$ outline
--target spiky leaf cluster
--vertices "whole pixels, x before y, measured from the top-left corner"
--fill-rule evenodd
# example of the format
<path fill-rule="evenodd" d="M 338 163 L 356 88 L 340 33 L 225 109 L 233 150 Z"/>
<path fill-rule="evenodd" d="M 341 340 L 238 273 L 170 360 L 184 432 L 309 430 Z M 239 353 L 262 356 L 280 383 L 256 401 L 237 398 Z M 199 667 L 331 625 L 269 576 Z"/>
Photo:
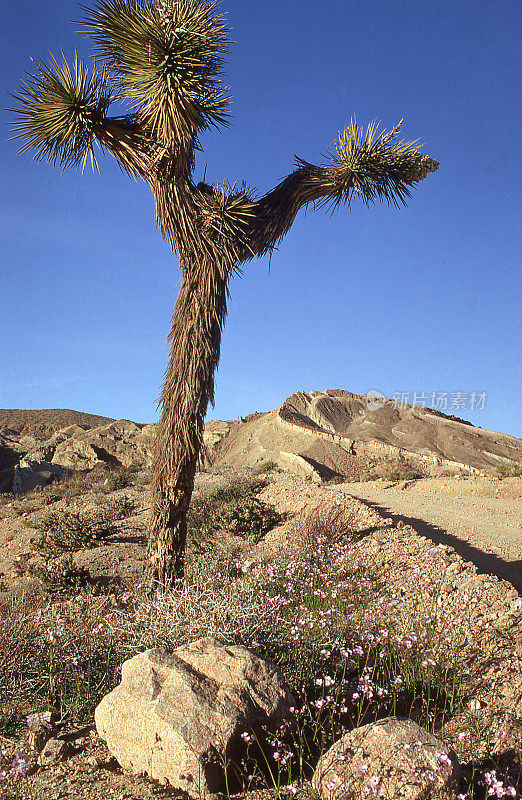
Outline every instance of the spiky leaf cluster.
<path fill-rule="evenodd" d="M 84 168 L 89 156 L 93 167 L 97 164 L 93 149 L 97 130 L 104 120 L 111 98 L 105 80 L 93 71 L 91 75 L 76 55 L 72 69 L 65 60 L 60 67 L 52 56 L 51 65 L 35 64 L 38 73 L 23 83 L 21 93 L 13 97 L 19 102 L 18 121 L 14 127 L 17 136 L 27 141 L 20 152 L 35 150 L 35 160 L 46 159 L 65 168 L 71 166 Z"/>
<path fill-rule="evenodd" d="M 190 140 L 194 133 L 212 125 L 226 125 L 227 93 L 220 86 L 221 55 L 228 45 L 227 31 L 215 3 L 198 0 L 170 0 L 170 2 L 154 3 L 149 0 L 101 0 L 95 8 L 87 13 L 83 21 L 98 55 L 112 72 L 115 87 L 120 98 L 131 102 L 141 123 L 153 136 L 166 142 Z"/>
<path fill-rule="evenodd" d="M 224 184 L 207 187 L 203 183 L 198 186 L 201 192 L 200 212 L 204 230 L 212 239 L 217 247 L 235 243 L 238 257 L 241 250 L 249 246 L 248 237 L 249 226 L 255 214 L 255 206 L 253 198 L 246 187 L 237 190 L 237 184 L 231 185 L 225 182 Z"/>
<path fill-rule="evenodd" d="M 342 202 L 350 201 L 355 192 L 366 204 L 378 199 L 383 200 L 398 207 L 406 204 L 406 199 L 411 196 L 410 187 L 415 183 L 425 178 L 429 172 L 436 171 L 438 163 L 421 153 L 417 141 L 411 142 L 398 141 L 398 136 L 402 121 L 390 131 L 379 132 L 377 123 L 371 123 L 365 132 L 352 120 L 349 127 L 341 133 L 333 149 L 328 150 L 326 155 L 328 167 L 332 167 L 336 190 L 328 200 L 336 205 Z"/>

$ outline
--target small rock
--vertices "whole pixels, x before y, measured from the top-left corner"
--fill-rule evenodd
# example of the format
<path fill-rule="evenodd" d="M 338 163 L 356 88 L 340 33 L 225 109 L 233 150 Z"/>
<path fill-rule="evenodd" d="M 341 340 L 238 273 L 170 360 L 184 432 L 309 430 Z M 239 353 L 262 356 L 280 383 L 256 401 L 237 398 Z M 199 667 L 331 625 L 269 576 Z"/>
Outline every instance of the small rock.
<path fill-rule="evenodd" d="M 448 566 L 446 570 L 446 574 L 449 575 L 456 573 L 461 572 L 463 568 L 462 563 L 458 561 L 454 561 Z"/>
<path fill-rule="evenodd" d="M 45 712 L 34 713 L 27 716 L 27 742 L 30 749 L 38 752 L 42 751 L 47 741 L 52 738 L 54 725 L 54 716 L 52 711 L 43 711 Z"/>
<path fill-rule="evenodd" d="M 65 759 L 67 755 L 68 751 L 67 743 L 62 740 L 52 738 L 47 741 L 38 758 L 38 764 L 41 766 L 51 766 Z"/>
<path fill-rule="evenodd" d="M 522 597 L 517 596 L 510 605 L 509 612 L 509 613 L 514 615 L 519 613 L 522 612 Z"/>

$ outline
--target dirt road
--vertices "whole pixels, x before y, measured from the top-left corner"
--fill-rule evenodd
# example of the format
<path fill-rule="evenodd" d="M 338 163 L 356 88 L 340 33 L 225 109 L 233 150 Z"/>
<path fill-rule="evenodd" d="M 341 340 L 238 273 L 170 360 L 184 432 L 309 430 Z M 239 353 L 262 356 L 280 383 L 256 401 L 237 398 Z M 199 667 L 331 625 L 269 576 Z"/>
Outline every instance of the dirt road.
<path fill-rule="evenodd" d="M 513 492 L 507 497 L 484 496 L 478 483 L 446 484 L 432 481 L 420 481 L 403 484 L 389 484 L 378 482 L 343 484 L 339 488 L 353 497 L 367 503 L 381 513 L 411 526 L 419 533 L 436 542 L 450 545 L 466 560 L 474 562 L 481 572 L 487 572 L 510 581 L 522 594 L 522 505 Z"/>

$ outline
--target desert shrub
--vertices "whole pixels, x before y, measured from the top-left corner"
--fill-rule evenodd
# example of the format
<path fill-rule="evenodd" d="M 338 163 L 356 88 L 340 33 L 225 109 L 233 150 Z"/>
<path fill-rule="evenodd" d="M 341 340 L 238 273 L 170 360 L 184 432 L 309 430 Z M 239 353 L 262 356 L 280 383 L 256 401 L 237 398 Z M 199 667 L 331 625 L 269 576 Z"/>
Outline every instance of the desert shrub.
<path fill-rule="evenodd" d="M 367 464 L 357 462 L 349 466 L 349 477 L 343 476 L 339 482 L 351 481 L 358 482 L 365 482 L 375 480 L 380 477 L 376 467 L 376 463 L 371 463 Z M 331 482 L 338 482 L 335 478 Z"/>
<path fill-rule="evenodd" d="M 332 505 L 327 503 L 319 505 L 313 510 L 300 515 L 295 522 L 296 535 L 305 548 L 313 548 L 319 539 L 326 543 L 337 543 L 343 540 L 352 541 L 357 537 L 355 526 L 356 518 L 353 512 L 347 510 L 345 506 L 340 502 Z"/>
<path fill-rule="evenodd" d="M 143 480 L 145 473 L 149 472 L 149 478 L 148 482 L 150 482 L 150 471 L 144 470 L 140 464 L 135 463 L 128 466 L 114 467 L 106 466 L 98 481 L 99 488 L 106 494 L 129 487 L 143 484 Z"/>
<path fill-rule="evenodd" d="M 348 480 L 345 476 L 341 475 L 335 475 L 326 482 L 330 485 L 339 485 L 347 481 Z"/>
<path fill-rule="evenodd" d="M 257 540 L 281 521 L 282 517 L 270 506 L 258 499 L 257 494 L 266 485 L 265 481 L 256 478 L 234 481 L 210 494 L 197 496 L 191 504 L 187 518 L 188 536 L 188 548 L 190 553 L 201 554 L 215 550 L 228 539 L 236 540 L 241 539 Z"/>
<path fill-rule="evenodd" d="M 75 564 L 71 555 L 67 554 L 56 557 L 52 557 L 45 559 L 32 557 L 30 553 L 19 555 L 15 562 L 15 567 L 18 575 L 34 577 L 40 580 L 45 589 L 51 592 L 61 592 L 75 590 L 91 583 L 91 577 L 88 570 Z"/>
<path fill-rule="evenodd" d="M 55 491 L 50 491 L 42 497 L 42 505 L 51 505 L 58 501 L 62 498 L 61 494 Z"/>
<path fill-rule="evenodd" d="M 129 516 L 134 512 L 135 504 L 130 498 L 124 496 L 109 504 L 103 505 L 92 511 L 53 511 L 44 516 L 41 520 L 31 523 L 40 536 L 33 542 L 34 549 L 41 555 L 47 558 L 56 557 L 64 553 L 69 553 L 96 546 L 115 533 L 117 529 L 114 523 Z"/>
<path fill-rule="evenodd" d="M 500 465 L 495 468 L 495 476 L 501 479 L 511 477 L 518 477 L 522 476 L 522 464 L 517 464 L 513 463 L 509 464 L 505 463 Z"/>
<path fill-rule="evenodd" d="M 74 498 L 82 496 L 91 492 L 93 487 L 93 483 L 89 472 L 85 471 L 71 471 L 60 479 L 46 486 L 38 487 L 33 491 L 24 495 L 24 500 L 29 500 L 34 499 L 38 505 L 50 505 L 62 499 L 69 502 Z"/>
<path fill-rule="evenodd" d="M 133 475 L 132 485 L 138 488 L 142 488 L 150 485 L 152 480 L 152 470 L 149 468 L 142 468 L 137 471 Z"/>
<path fill-rule="evenodd" d="M 142 601 L 125 635 L 134 649 L 137 645 L 176 647 L 203 636 L 217 635 L 229 642 L 252 644 L 281 667 L 291 686 L 313 684 L 316 657 L 320 658 L 321 649 L 346 629 L 354 609 L 366 604 L 375 590 L 376 582 L 357 566 L 347 571 L 339 562 L 351 542 L 352 527 L 344 509 L 334 509 L 330 515 L 325 508 L 299 524 L 300 530 L 295 531 L 297 554 L 280 565 L 269 565 L 230 581 L 230 574 L 213 552 L 212 557 L 199 561 L 193 558 L 188 565 L 185 583 L 166 594 Z M 244 498 L 249 487 L 242 486 L 227 487 L 216 494 L 221 498 Z M 330 606 L 333 601 L 335 614 Z"/>
<path fill-rule="evenodd" d="M 277 462 L 273 460 L 266 460 L 257 465 L 254 469 L 254 474 L 259 475 L 268 473 L 278 468 Z"/>
<path fill-rule="evenodd" d="M 15 567 L 18 575 L 37 577 L 46 589 L 53 592 L 71 590 L 87 585 L 91 580 L 88 570 L 75 565 L 71 554 L 87 548 L 96 547 L 117 531 L 115 522 L 132 514 L 134 510 L 134 502 L 125 496 L 92 512 L 76 511 L 54 511 L 47 514 L 42 520 L 32 523 L 39 535 L 32 543 L 33 550 L 19 554 L 15 561 Z"/>
<path fill-rule="evenodd" d="M 410 480 L 421 478 L 425 476 L 419 468 L 404 458 L 397 458 L 395 459 L 388 459 L 379 463 L 376 467 L 377 476 L 389 481 Z"/>
<path fill-rule="evenodd" d="M 125 495 L 112 501 L 107 510 L 108 514 L 115 520 L 122 520 L 134 514 L 136 508 L 136 504 L 132 499 Z"/>
<path fill-rule="evenodd" d="M 63 499 L 69 501 L 75 497 L 82 496 L 89 493 L 92 489 L 92 482 L 89 471 L 75 471 L 65 477 L 59 482 L 55 483 L 44 489 L 51 494 L 60 494 Z"/>
<path fill-rule="evenodd" d="M 111 471 L 105 479 L 103 485 L 104 490 L 108 493 L 126 488 L 132 485 L 132 476 L 130 472 L 123 468 L 117 470 Z"/>
<path fill-rule="evenodd" d="M 98 510 L 90 513 L 78 511 L 71 512 L 65 511 L 57 511 L 51 512 L 39 522 L 35 523 L 35 528 L 40 534 L 34 543 L 34 549 L 43 556 L 49 558 L 56 557 L 64 553 L 76 552 L 85 548 L 95 547 L 109 536 L 115 532 L 114 522 L 116 517 L 107 509 Z"/>
<path fill-rule="evenodd" d="M 85 494 L 98 492 L 106 494 L 134 485 L 138 482 L 139 466 L 134 464 L 128 467 L 114 466 L 104 463 L 98 463 L 91 470 L 81 471 L 74 471 L 59 482 L 41 490 L 44 496 L 47 493 L 68 500 Z"/>

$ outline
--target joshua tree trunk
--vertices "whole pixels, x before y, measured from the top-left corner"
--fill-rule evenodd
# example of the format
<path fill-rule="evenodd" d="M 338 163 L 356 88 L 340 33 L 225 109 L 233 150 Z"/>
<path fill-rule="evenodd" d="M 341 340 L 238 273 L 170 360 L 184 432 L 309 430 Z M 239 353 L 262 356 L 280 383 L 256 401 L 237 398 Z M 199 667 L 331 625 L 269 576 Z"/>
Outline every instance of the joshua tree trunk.
<path fill-rule="evenodd" d="M 221 336 L 226 310 L 228 276 L 218 261 L 202 261 L 191 258 L 182 259 L 183 278 L 174 313 L 169 340 L 171 344 L 170 358 L 160 401 L 162 412 L 156 439 L 151 510 L 149 525 L 149 570 L 151 578 L 165 589 L 177 578 L 183 578 L 186 535 L 186 516 L 192 493 L 197 463 L 201 447 L 204 419 L 209 401 L 213 401 L 215 372 L 219 358 Z"/>
<path fill-rule="evenodd" d="M 193 489 L 195 472 L 202 441 L 203 425 L 207 408 L 214 395 L 214 374 L 219 361 L 221 333 L 226 313 L 227 287 L 229 277 L 245 261 L 270 251 L 290 228 L 300 208 L 314 202 L 332 202 L 335 207 L 354 190 L 355 174 L 347 165 L 319 167 L 298 160 L 296 170 L 265 196 L 253 202 L 244 191 L 234 193 L 200 184 L 196 187 L 185 181 L 155 186 L 157 216 L 165 238 L 184 243 L 183 249 L 178 245 L 183 276 L 170 334 L 171 354 L 161 398 L 162 414 L 157 437 L 149 530 L 149 574 L 162 590 L 168 588 L 176 578 L 183 578 L 186 537 L 186 516 Z M 436 168 L 436 163 L 416 152 L 406 176 L 411 180 L 420 180 Z M 385 149 L 393 134 L 382 134 L 376 145 Z M 382 191 L 387 197 L 388 187 L 384 181 L 384 189 L 370 187 L 369 193 Z M 185 213 L 175 216 L 171 209 L 184 209 Z"/>

